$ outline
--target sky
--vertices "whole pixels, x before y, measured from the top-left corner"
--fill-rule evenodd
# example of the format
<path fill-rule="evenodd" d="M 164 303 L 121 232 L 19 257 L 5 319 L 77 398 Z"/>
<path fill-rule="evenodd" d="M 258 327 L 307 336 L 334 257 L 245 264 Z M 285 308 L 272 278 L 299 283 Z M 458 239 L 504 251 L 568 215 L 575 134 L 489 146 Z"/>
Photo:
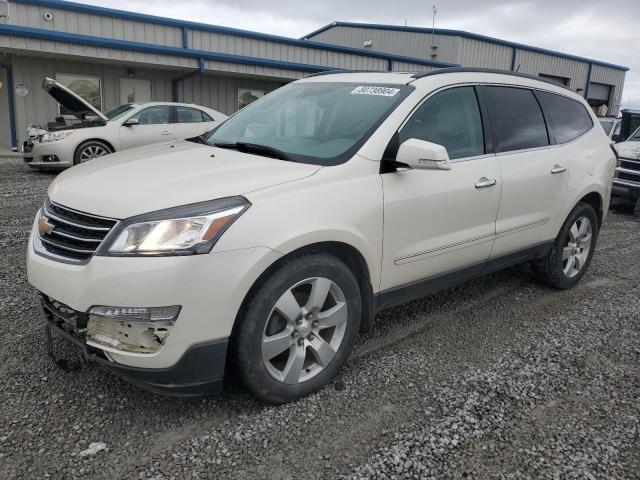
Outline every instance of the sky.
<path fill-rule="evenodd" d="M 436 27 L 463 30 L 591 58 L 629 67 L 623 92 L 622 107 L 640 108 L 640 0 L 618 0 L 611 2 L 600 0 L 433 0 L 429 1 L 407 0 L 328 0 L 302 1 L 268 0 L 80 0 L 85 3 L 161 16 L 207 23 L 297 38 L 334 21 L 343 21 L 391 24 L 430 27 L 432 23 L 432 4 L 437 6 Z"/>

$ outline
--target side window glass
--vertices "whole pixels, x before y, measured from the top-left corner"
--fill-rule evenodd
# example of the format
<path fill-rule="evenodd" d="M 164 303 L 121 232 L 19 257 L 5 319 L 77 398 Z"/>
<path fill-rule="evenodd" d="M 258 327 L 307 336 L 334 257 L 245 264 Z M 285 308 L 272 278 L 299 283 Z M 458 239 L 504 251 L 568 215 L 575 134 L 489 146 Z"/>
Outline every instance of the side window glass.
<path fill-rule="evenodd" d="M 459 87 L 446 90 L 436 94 L 424 102 L 412 116 L 400 133 L 400 143 L 413 138 L 439 144 L 446 148 L 450 158 L 455 159 L 485 154 L 482 121 L 474 87 Z"/>
<path fill-rule="evenodd" d="M 201 123 L 203 120 L 202 112 L 200 110 L 192 108 L 178 106 L 177 111 L 178 123 Z"/>
<path fill-rule="evenodd" d="M 202 121 L 205 122 L 214 122 L 214 119 L 204 111 L 201 111 L 202 117 Z"/>
<path fill-rule="evenodd" d="M 549 145 L 547 129 L 541 109 L 532 91 L 527 89 L 510 87 L 497 87 L 489 86 L 484 88 L 492 122 L 492 128 L 496 142 L 496 152 L 505 152 L 540 147 Z"/>
<path fill-rule="evenodd" d="M 170 123 L 170 107 L 165 105 L 159 105 L 146 108 L 134 115 L 132 118 L 138 119 L 140 125 L 151 125 L 166 124 Z"/>
<path fill-rule="evenodd" d="M 560 95 L 544 92 L 536 92 L 546 113 L 550 116 L 559 143 L 566 143 L 582 135 L 588 131 L 594 126 L 591 117 L 584 106 L 580 103 L 576 101 Z"/>

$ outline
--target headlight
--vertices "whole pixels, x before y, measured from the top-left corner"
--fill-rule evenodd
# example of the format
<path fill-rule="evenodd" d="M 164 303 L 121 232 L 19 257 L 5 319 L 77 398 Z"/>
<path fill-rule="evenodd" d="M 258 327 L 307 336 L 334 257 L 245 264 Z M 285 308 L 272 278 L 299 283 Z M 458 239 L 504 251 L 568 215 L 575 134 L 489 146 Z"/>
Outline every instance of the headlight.
<path fill-rule="evenodd" d="M 76 130 L 64 130 L 60 131 L 49 132 L 44 134 L 39 138 L 41 143 L 57 141 L 62 140 L 68 137 L 73 134 Z"/>
<path fill-rule="evenodd" d="M 223 233 L 251 204 L 242 197 L 231 197 L 223 199 L 164 210 L 125 220 L 113 233 L 107 251 L 99 254 L 116 256 L 129 255 L 145 256 L 160 255 L 183 255 L 208 253 Z"/>

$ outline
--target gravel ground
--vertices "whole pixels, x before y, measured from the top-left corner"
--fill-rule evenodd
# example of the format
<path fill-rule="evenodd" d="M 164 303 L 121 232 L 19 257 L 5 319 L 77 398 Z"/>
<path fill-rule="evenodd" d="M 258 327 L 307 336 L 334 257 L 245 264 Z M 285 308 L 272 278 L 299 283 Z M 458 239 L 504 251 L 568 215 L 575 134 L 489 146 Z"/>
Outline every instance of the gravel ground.
<path fill-rule="evenodd" d="M 517 267 L 379 314 L 375 331 L 363 338 L 337 382 L 322 392 L 287 406 L 263 406 L 231 383 L 221 397 L 184 401 L 151 395 L 110 375 L 94 365 L 66 373 L 52 365 L 43 353 L 35 294 L 26 282 L 24 258 L 29 228 L 53 174 L 31 172 L 18 160 L 0 160 L 0 213 L 3 227 L 0 231 L 0 323 L 5 330 L 0 342 L 0 479 L 70 478 L 113 479 L 380 478 L 640 478 L 640 227 L 626 212 L 610 214 L 590 270 L 577 288 L 560 293 L 535 284 L 527 267 Z M 85 453 L 92 443 L 102 444 Z"/>

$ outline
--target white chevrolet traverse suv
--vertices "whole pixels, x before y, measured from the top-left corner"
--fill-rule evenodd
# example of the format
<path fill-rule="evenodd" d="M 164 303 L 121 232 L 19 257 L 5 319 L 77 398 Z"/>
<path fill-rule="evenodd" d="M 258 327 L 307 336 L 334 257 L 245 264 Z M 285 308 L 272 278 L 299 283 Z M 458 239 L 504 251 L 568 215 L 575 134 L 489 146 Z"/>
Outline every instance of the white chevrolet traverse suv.
<path fill-rule="evenodd" d="M 55 178 L 34 223 L 27 257 L 29 282 L 40 292 L 47 338 L 54 332 L 80 347 L 85 357 L 148 389 L 182 396 L 219 392 L 227 366 L 254 395 L 267 402 L 284 403 L 316 391 L 332 380 L 345 362 L 359 333 L 371 329 L 376 311 L 520 262 L 530 262 L 540 280 L 561 290 L 575 285 L 587 270 L 609 202 L 616 161 L 610 142 L 583 98 L 565 88 L 526 75 L 460 68 L 420 73 L 341 73 L 318 75 L 289 84 L 246 107 L 203 138 L 120 153 L 73 168 Z M 57 355 L 49 341 L 48 354 Z"/>

